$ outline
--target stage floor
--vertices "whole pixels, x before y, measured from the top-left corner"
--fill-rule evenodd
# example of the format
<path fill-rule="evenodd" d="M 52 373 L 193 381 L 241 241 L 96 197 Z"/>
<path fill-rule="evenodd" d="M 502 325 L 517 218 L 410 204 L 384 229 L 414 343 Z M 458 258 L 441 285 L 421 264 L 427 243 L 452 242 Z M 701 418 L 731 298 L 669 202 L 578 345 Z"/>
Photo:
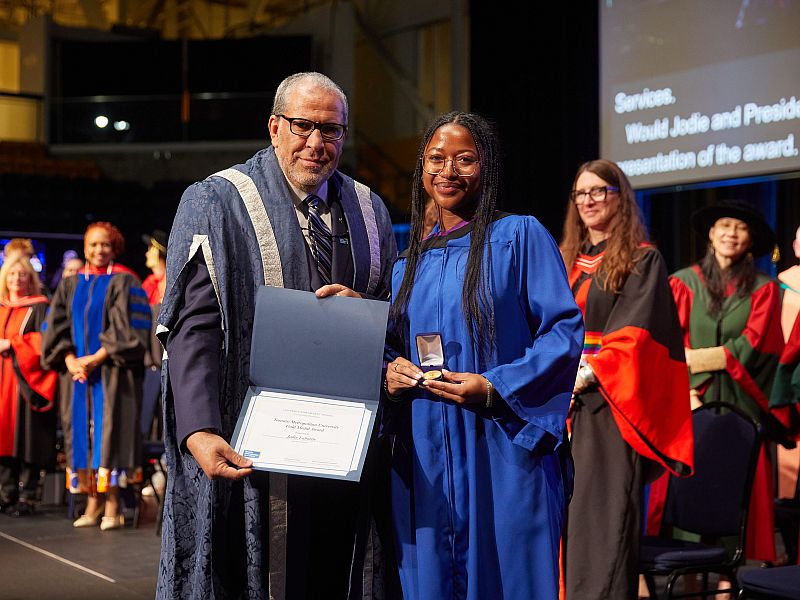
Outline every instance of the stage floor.
<path fill-rule="evenodd" d="M 72 527 L 72 521 L 66 518 L 66 507 L 44 506 L 33 516 L 19 519 L 0 514 L 0 600 L 96 600 L 112 598 L 121 600 L 154 599 L 159 559 L 160 541 L 152 521 L 136 529 L 129 527 L 101 533 L 99 527 L 76 529 Z M 749 560 L 741 569 L 757 568 L 759 564 Z M 658 588 L 663 591 L 664 578 L 657 578 Z M 777 537 L 779 554 L 783 550 L 779 535 Z"/>
<path fill-rule="evenodd" d="M 154 598 L 161 541 L 152 522 L 137 528 L 127 527 L 117 530 L 101 532 L 99 527 L 75 529 L 66 517 L 66 508 L 55 507 L 42 507 L 36 515 L 20 518 L 0 514 L 0 563 L 3 576 L 0 582 L 0 600 L 46 600 L 52 598 L 63 600 L 84 599 L 89 600 L 114 598 L 120 600 Z"/>

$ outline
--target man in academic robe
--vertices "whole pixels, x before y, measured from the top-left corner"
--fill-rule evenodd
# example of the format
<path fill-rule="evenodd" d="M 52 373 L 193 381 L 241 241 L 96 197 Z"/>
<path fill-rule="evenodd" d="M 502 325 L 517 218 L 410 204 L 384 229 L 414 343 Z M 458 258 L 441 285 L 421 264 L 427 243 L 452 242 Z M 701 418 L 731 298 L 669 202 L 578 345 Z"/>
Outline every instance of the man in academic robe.
<path fill-rule="evenodd" d="M 269 123 L 271 145 L 243 163 L 189 186 L 181 200 L 169 240 L 166 290 L 159 319 L 159 336 L 167 350 L 163 373 L 166 454 L 169 468 L 157 598 L 380 598 L 385 591 L 383 574 L 394 575 L 392 567 L 383 568 L 391 548 L 379 509 L 389 511 L 383 485 L 386 469 L 374 468 L 384 460 L 378 447 L 372 447 L 360 483 L 257 472 L 229 444 L 249 383 L 248 373 L 256 291 L 262 284 L 315 292 L 319 298 L 334 295 L 388 298 L 392 263 L 397 252 L 388 213 L 381 199 L 366 187 L 336 170 L 347 131 L 348 101 L 339 86 L 319 73 L 302 73 L 288 77 L 278 86 Z M 312 370 L 326 356 L 296 356 Z"/>

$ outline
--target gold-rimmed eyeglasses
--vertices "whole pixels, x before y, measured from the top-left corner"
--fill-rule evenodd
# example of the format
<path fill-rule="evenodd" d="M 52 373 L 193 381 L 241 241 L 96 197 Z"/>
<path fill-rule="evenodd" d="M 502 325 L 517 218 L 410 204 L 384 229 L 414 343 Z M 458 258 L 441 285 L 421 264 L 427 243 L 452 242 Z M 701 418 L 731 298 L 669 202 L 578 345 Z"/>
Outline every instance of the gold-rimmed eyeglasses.
<path fill-rule="evenodd" d="M 462 177 L 468 177 L 472 176 L 477 172 L 480 161 L 475 157 L 471 155 L 463 155 L 448 159 L 439 154 L 430 154 L 423 157 L 423 170 L 427 173 L 433 175 L 439 175 L 446 167 L 449 161 L 455 174 Z"/>

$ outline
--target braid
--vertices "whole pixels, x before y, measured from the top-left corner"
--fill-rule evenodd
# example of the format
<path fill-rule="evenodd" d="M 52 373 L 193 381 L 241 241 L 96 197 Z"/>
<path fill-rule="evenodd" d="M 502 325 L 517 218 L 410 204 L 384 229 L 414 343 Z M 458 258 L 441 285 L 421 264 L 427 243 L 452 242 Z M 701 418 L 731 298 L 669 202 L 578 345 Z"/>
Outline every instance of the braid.
<path fill-rule="evenodd" d="M 424 151 L 437 129 L 445 124 L 459 124 L 470 132 L 478 150 L 481 172 L 481 184 L 475 212 L 462 294 L 462 309 L 473 345 L 479 350 L 481 359 L 486 362 L 493 353 L 495 338 L 494 314 L 488 273 L 491 259 L 491 247 L 488 243 L 490 227 L 501 186 L 501 165 L 497 135 L 492 125 L 482 117 L 473 113 L 451 112 L 436 119 L 425 132 L 418 154 L 412 187 L 410 240 L 405 271 L 401 285 L 390 311 L 393 332 L 401 339 L 406 328 L 408 304 L 413 287 L 422 247 L 422 234 L 424 222 L 425 196 L 422 183 Z M 487 251 L 484 264 L 484 247 Z"/>

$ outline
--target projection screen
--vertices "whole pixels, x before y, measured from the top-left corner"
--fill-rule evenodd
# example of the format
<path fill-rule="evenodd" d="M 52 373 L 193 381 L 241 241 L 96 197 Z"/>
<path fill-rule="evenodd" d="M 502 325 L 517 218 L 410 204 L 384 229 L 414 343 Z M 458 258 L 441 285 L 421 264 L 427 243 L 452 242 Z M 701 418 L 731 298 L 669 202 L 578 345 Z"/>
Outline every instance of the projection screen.
<path fill-rule="evenodd" d="M 800 166 L 800 0 L 600 0 L 600 91 L 601 155 L 619 163 L 637 189 L 799 170 Z"/>

